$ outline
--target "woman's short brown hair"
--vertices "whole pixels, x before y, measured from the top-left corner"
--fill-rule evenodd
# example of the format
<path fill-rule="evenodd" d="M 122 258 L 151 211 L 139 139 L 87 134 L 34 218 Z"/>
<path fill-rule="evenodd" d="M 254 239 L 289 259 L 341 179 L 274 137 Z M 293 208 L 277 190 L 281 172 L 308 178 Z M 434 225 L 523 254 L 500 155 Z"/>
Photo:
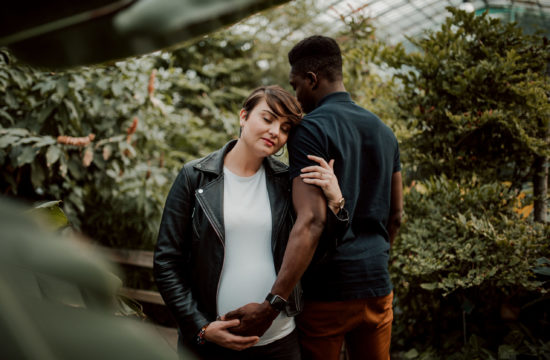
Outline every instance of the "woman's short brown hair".
<path fill-rule="evenodd" d="M 292 125 L 295 126 L 302 120 L 302 110 L 300 105 L 296 98 L 290 93 L 277 85 L 271 85 L 269 86 L 263 86 L 253 90 L 246 100 L 244 102 L 242 108 L 249 114 L 260 101 L 264 99 L 269 107 L 277 116 L 288 118 Z"/>

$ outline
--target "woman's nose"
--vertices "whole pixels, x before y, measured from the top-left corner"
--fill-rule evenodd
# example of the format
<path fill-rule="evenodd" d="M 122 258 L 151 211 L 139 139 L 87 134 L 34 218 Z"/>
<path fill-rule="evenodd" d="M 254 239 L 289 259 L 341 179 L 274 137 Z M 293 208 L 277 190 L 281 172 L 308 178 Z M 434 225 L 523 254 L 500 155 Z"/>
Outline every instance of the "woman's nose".
<path fill-rule="evenodd" d="M 278 122 L 273 122 L 269 129 L 269 133 L 274 136 L 278 136 L 278 135 L 280 131 L 280 124 L 279 126 Z"/>

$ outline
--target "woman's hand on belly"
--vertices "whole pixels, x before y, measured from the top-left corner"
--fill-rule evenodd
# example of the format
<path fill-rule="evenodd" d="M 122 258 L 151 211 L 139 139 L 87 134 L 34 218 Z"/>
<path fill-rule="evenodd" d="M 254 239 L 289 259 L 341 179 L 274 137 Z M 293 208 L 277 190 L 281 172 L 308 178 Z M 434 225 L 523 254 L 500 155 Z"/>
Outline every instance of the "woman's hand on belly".
<path fill-rule="evenodd" d="M 231 333 L 228 329 L 238 326 L 240 323 L 240 319 L 227 320 L 229 321 L 220 320 L 210 323 L 205 330 L 204 338 L 208 341 L 212 342 L 220 346 L 234 350 L 243 350 L 256 344 L 259 340 L 259 336 L 240 336 Z"/>

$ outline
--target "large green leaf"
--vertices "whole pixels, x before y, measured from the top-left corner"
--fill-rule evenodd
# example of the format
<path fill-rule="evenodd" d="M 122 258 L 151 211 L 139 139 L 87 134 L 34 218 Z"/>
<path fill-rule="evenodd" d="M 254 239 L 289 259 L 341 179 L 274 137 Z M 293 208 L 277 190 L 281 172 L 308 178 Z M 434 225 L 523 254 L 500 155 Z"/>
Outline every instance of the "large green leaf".
<path fill-rule="evenodd" d="M 13 118 L 10 114 L 5 111 L 1 109 L 0 110 L 0 117 L 7 119 L 13 126 L 15 123 L 15 122 Z"/>
<path fill-rule="evenodd" d="M 1 137 L 0 138 L 0 149 L 6 148 L 7 147 L 11 145 L 20 139 L 20 137 L 11 135 L 5 135 Z"/>
<path fill-rule="evenodd" d="M 30 146 L 26 146 L 18 156 L 16 161 L 18 166 L 22 166 L 22 165 L 31 163 L 34 160 L 38 150 Z"/>
<path fill-rule="evenodd" d="M 57 161 L 62 154 L 61 150 L 58 146 L 54 145 L 50 145 L 47 150 L 46 153 L 46 162 L 48 167 L 49 167 Z"/>
<path fill-rule="evenodd" d="M 64 227 L 68 225 L 68 220 L 64 212 L 60 207 L 61 203 L 61 199 L 56 201 L 50 201 L 42 203 L 34 207 L 30 212 L 32 214 L 36 214 L 42 218 L 42 222 L 51 230 L 56 230 Z"/>
<path fill-rule="evenodd" d="M 150 52 L 173 45 L 209 32 L 241 19 L 253 13 L 271 6 L 283 3 L 289 0 L 157 0 L 153 1 L 141 0 L 134 1 L 124 0 L 106 3 L 102 1 L 80 2 L 52 1 L 46 6 L 16 8 L 11 11 L 1 11 L 0 16 L 0 24 L 6 24 L 0 30 L 0 45 L 6 45 L 21 59 L 33 64 L 52 67 L 62 67 L 102 62 Z"/>
<path fill-rule="evenodd" d="M 23 209 L 1 199 L 0 204 L 0 227 L 3 231 L 0 246 L 0 299 L 1 306 L 0 335 L 3 339 L 2 359 L 75 359 L 92 360 L 101 358 L 106 360 L 127 359 L 141 360 L 152 359 L 176 359 L 176 354 L 153 330 L 136 321 L 115 316 L 116 291 L 120 286 L 120 280 L 114 273 L 114 269 L 92 249 L 71 238 L 63 238 L 44 231 L 22 214 Z M 52 204 L 56 207 L 58 202 L 42 204 L 37 210 L 49 209 Z M 195 359 L 192 355 L 186 354 L 185 359 Z"/>

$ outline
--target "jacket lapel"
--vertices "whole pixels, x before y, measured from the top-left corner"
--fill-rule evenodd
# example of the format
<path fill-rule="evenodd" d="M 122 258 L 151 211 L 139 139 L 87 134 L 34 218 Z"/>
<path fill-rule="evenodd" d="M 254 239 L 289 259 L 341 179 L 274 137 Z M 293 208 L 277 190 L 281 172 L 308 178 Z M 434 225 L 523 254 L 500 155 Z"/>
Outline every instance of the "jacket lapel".
<path fill-rule="evenodd" d="M 234 140 L 229 142 L 222 148 L 210 154 L 194 165 L 194 168 L 213 180 L 206 182 L 195 190 L 195 195 L 197 200 L 222 243 L 225 244 L 225 232 L 223 210 L 224 184 L 223 181 L 223 161 L 226 153 L 235 145 L 236 141 Z"/>
<path fill-rule="evenodd" d="M 223 216 L 223 203 L 224 189 L 223 176 L 219 176 L 219 177 L 199 188 L 195 190 L 195 195 L 209 221 L 223 244 L 225 243 L 225 236 Z"/>

